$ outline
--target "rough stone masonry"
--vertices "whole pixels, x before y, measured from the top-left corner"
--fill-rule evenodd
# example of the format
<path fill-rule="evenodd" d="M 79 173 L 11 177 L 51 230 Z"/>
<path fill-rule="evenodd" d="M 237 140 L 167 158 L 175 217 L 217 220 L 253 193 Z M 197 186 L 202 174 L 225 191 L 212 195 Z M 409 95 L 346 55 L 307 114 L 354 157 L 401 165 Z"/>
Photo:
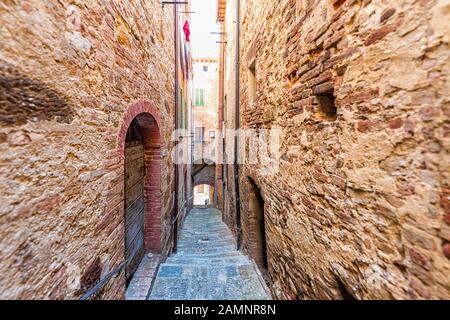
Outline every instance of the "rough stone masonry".
<path fill-rule="evenodd" d="M 158 123 L 161 136 L 161 194 L 157 195 L 154 206 L 162 212 L 162 226 L 166 225 L 173 203 L 173 173 L 170 155 L 172 146 L 168 144 L 173 127 L 173 58 L 173 11 L 168 7 L 163 8 L 159 0 L 115 1 L 106 0 L 84 1 L 60 0 L 9 0 L 0 2 L 0 28 L 1 38 L 0 61 L 0 272 L 0 299 L 24 299 L 29 298 L 66 299 L 77 298 L 123 260 L 123 196 L 123 145 L 127 128 L 133 117 L 142 112 L 149 112 Z M 98 296 L 102 298 L 124 298 L 125 282 L 123 276 L 113 279 Z M 167 229 L 161 229 L 161 247 L 165 249 L 170 238 Z"/>
<path fill-rule="evenodd" d="M 450 2 L 446 0 L 290 0 L 272 1 L 242 0 L 241 79 L 241 116 L 244 128 L 263 129 L 280 126 L 284 132 L 280 170 L 275 176 L 262 175 L 258 166 L 244 165 L 241 176 L 242 215 L 244 246 L 251 253 L 253 211 L 251 207 L 249 177 L 260 189 L 264 202 L 269 280 L 274 296 L 281 299 L 337 299 L 341 298 L 372 299 L 450 299 L 450 194 L 449 183 L 450 47 Z M 254 62 L 256 66 L 256 101 L 249 105 L 249 70 Z"/>

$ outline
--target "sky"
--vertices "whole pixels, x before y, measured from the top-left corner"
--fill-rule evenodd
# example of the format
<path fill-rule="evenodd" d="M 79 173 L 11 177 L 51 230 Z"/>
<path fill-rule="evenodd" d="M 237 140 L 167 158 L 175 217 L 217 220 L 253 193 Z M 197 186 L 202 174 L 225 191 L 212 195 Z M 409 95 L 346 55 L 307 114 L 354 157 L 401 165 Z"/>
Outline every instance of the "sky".
<path fill-rule="evenodd" d="M 219 26 L 216 22 L 217 16 L 217 0 L 191 0 L 191 10 L 196 13 L 191 14 L 191 37 L 193 53 L 193 58 L 218 58 L 219 54 L 219 48 L 220 44 L 215 42 L 220 40 L 220 35 L 211 34 L 211 32 L 219 32 L 220 30 Z"/>

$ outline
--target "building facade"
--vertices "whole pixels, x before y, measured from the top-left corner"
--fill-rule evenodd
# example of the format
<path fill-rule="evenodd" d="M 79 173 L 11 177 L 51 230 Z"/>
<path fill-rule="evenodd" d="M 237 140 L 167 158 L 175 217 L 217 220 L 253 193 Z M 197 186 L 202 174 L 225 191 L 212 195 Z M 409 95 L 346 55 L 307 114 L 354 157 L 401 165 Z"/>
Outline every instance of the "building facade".
<path fill-rule="evenodd" d="M 220 23 L 221 31 L 219 73 L 219 129 L 221 132 L 221 141 L 218 149 L 219 157 L 222 160 L 218 167 L 217 177 L 218 185 L 217 191 L 220 207 L 223 211 L 224 220 L 237 236 L 238 233 L 236 219 L 236 205 L 234 175 L 235 170 L 233 163 L 234 149 L 234 136 L 229 134 L 236 129 L 235 117 L 236 105 L 236 19 L 236 0 L 229 1 L 218 1 L 218 22 Z M 231 162 L 226 160 L 231 158 Z"/>
<path fill-rule="evenodd" d="M 193 62 L 194 73 L 195 77 L 193 83 L 193 113 L 194 135 L 194 162 L 202 161 L 202 159 L 209 159 L 214 162 L 216 162 L 215 148 L 211 148 L 215 145 L 218 125 L 218 60 L 214 58 L 195 58 Z"/>
<path fill-rule="evenodd" d="M 232 165 L 223 166 L 224 219 L 242 242 L 241 248 L 253 258 L 265 276 L 275 299 L 448 299 L 450 282 L 449 147 L 449 43 L 449 1 L 373 1 L 283 0 L 279 1 L 237 0 L 218 0 L 218 20 L 222 23 L 223 39 L 219 108 L 223 127 L 234 128 L 237 115 L 240 129 L 262 132 L 266 130 L 282 130 L 277 172 L 268 174 L 261 165 L 245 162 L 239 166 L 239 194 L 237 207 Z M 225 138 L 225 152 L 234 152 L 233 140 Z M 238 113 L 234 112 L 238 93 Z M 236 78 L 237 65 L 240 75 Z"/>
<path fill-rule="evenodd" d="M 194 136 L 193 145 L 193 158 L 194 168 L 193 186 L 194 188 L 201 185 L 209 185 L 211 190 L 210 205 L 215 206 L 217 202 L 217 196 L 215 192 L 216 186 L 216 181 L 217 145 L 219 140 L 218 125 L 218 58 L 194 58 L 193 63 L 194 76 L 193 85 L 193 132 Z"/>
<path fill-rule="evenodd" d="M 0 22 L 2 26 L 2 46 L 0 50 L 0 238 L 1 299 L 77 299 L 118 266 L 125 264 L 119 277 L 111 279 L 94 297 L 105 299 L 123 298 L 128 283 L 142 258 L 149 252 L 163 259 L 176 246 L 176 227 L 181 223 L 189 198 L 191 167 L 175 166 L 172 154 L 177 141 L 172 136 L 175 126 L 189 126 L 190 92 L 190 49 L 183 26 L 190 18 L 179 9 L 189 12 L 189 7 L 162 6 L 159 0 L 125 2 L 103 1 L 46 1 L 31 0 L 0 2 Z"/>

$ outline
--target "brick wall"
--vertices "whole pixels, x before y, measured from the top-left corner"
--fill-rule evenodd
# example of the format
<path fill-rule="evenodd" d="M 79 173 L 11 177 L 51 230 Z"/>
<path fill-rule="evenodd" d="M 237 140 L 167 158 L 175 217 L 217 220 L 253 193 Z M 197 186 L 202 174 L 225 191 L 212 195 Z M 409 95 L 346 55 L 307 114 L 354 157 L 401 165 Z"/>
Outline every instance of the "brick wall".
<path fill-rule="evenodd" d="M 216 172 L 215 167 L 214 165 L 208 165 L 203 168 L 194 178 L 193 185 L 196 186 L 204 184 L 209 185 L 213 187 L 215 186 L 215 177 Z M 194 167 L 194 171 L 195 170 L 202 167 L 201 165 L 198 165 Z"/>
<path fill-rule="evenodd" d="M 242 0 L 241 97 L 241 117 L 244 128 L 270 128 L 276 125 L 283 129 L 280 170 L 275 176 L 262 175 L 259 166 L 244 165 L 241 174 L 241 186 L 249 176 L 256 182 L 264 198 L 270 285 L 275 297 L 282 299 L 339 299 L 350 296 L 360 299 L 449 298 L 449 234 L 448 203 L 449 173 L 448 136 L 450 104 L 448 98 L 450 13 L 448 1 L 366 1 L 292 0 L 272 1 Z M 252 60 L 256 60 L 257 88 L 255 104 L 249 105 L 248 72 Z M 242 191 L 242 221 L 252 214 L 247 203 L 252 199 Z M 227 13 L 236 9 L 227 5 Z M 233 32 L 232 25 L 226 31 Z"/>
<path fill-rule="evenodd" d="M 224 52 L 225 59 L 224 66 L 224 89 L 223 87 L 224 101 L 223 105 L 224 111 L 224 120 L 225 138 L 225 147 L 223 159 L 232 159 L 234 152 L 234 136 L 227 136 L 227 133 L 235 128 L 235 118 L 234 114 L 236 97 L 236 80 L 235 76 L 236 66 L 236 30 L 235 26 L 236 16 L 236 0 L 226 0 L 226 11 L 223 23 L 224 39 L 227 43 Z M 223 193 L 223 219 L 237 236 L 235 212 L 234 174 L 233 161 L 224 164 L 223 168 L 225 181 Z"/>
<path fill-rule="evenodd" d="M 145 157 L 155 159 L 161 170 L 151 166 L 152 176 L 146 187 L 153 210 L 159 210 L 161 248 L 165 251 L 170 240 L 167 224 L 173 203 L 173 172 L 170 158 L 171 148 L 169 142 L 173 126 L 173 13 L 171 8 L 162 9 L 160 1 L 155 0 L 126 2 L 114 1 L 20 1 L 0 2 L 0 23 L 2 27 L 2 45 L 0 51 L 0 160 L 2 164 L 0 171 L 0 235 L 2 242 L 0 269 L 1 298 L 47 298 L 58 299 L 78 297 L 104 274 L 118 265 L 123 259 L 124 230 L 123 225 L 123 152 L 124 136 L 131 120 L 141 112 L 149 113 L 158 123 L 161 140 L 159 152 L 153 152 L 151 144 Z M 121 277 L 110 282 L 99 298 L 123 298 L 125 279 Z M 81 276 L 81 290 L 77 285 L 77 275 Z M 154 190 L 153 183 L 159 180 L 161 185 Z"/>

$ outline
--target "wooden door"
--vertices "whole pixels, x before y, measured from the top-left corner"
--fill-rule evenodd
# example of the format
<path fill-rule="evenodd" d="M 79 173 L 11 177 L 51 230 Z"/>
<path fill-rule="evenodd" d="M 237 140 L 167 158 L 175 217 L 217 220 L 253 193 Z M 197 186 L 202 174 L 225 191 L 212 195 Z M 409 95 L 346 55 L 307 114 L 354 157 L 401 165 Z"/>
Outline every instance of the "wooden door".
<path fill-rule="evenodd" d="M 125 268 L 126 272 L 127 283 L 130 281 L 132 276 L 138 267 L 145 253 L 144 246 L 144 177 L 145 173 L 144 158 L 144 148 L 139 126 L 136 120 L 132 122 L 128 131 L 125 149 L 125 258 L 128 261 Z"/>

